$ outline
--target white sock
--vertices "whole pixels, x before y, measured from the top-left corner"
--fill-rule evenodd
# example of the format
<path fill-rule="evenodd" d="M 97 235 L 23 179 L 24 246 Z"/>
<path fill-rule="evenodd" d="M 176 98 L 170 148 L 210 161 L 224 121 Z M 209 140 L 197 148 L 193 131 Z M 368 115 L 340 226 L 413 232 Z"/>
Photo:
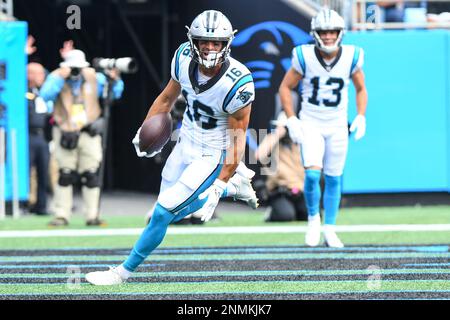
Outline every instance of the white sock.
<path fill-rule="evenodd" d="M 335 225 L 325 224 L 324 224 L 323 228 L 323 232 L 326 233 L 335 233 L 336 229 L 336 226 Z"/>
<path fill-rule="evenodd" d="M 132 274 L 133 273 L 125 269 L 125 268 L 122 263 L 121 265 L 120 264 L 116 269 L 116 270 L 119 274 L 121 278 L 125 280 L 129 278 Z"/>
<path fill-rule="evenodd" d="M 317 213 L 313 215 L 308 215 L 308 222 L 314 222 L 319 221 L 320 223 L 320 215 L 321 214 Z"/>

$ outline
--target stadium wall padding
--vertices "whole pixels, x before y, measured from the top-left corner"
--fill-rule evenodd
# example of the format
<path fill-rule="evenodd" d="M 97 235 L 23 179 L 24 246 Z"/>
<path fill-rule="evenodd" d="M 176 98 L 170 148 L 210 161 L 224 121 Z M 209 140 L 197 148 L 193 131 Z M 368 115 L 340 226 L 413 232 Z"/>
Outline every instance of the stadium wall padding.
<path fill-rule="evenodd" d="M 345 193 L 414 192 L 450 191 L 450 54 L 449 50 L 450 40 L 450 30 L 404 30 L 398 31 L 351 32 L 345 35 L 345 43 L 361 46 L 365 52 L 365 60 L 364 69 L 369 99 L 367 114 L 367 132 L 365 137 L 359 141 L 350 140 L 348 157 L 343 180 L 343 189 Z M 349 121 L 356 115 L 355 91 L 352 85 L 349 94 Z"/>
<path fill-rule="evenodd" d="M 367 136 L 357 142 L 350 138 L 349 153 L 343 181 L 344 193 L 450 191 L 450 125 L 450 51 L 450 31 L 439 30 L 346 32 L 344 43 L 360 45 L 365 51 L 365 68 L 369 97 L 367 120 Z M 18 19 L 28 21 L 30 33 L 36 38 L 37 52 L 31 59 L 37 59 L 51 72 L 60 63 L 59 50 L 64 40 L 73 39 L 78 48 L 85 51 L 87 58 L 133 56 L 137 58 L 141 68 L 137 74 L 123 76 L 126 85 L 123 97 L 114 103 L 111 113 L 110 131 L 104 183 L 107 189 L 158 192 L 162 163 L 155 160 L 144 160 L 136 157 L 131 141 L 148 108 L 161 90 L 148 73 L 129 35 L 118 17 L 118 10 L 112 1 L 101 0 L 80 4 L 82 11 L 82 27 L 79 31 L 66 29 L 67 5 L 49 0 L 32 1 L 16 0 L 14 11 Z M 254 66 L 255 81 L 259 81 L 250 124 L 251 129 L 267 129 L 279 106 L 276 97 L 279 84 L 290 63 L 290 53 L 293 46 L 305 42 L 297 28 L 308 34 L 311 22 L 281 1 L 265 0 L 244 1 L 212 0 L 183 1 L 169 0 L 170 17 L 169 39 L 170 45 L 167 54 L 170 58 L 180 43 L 186 41 L 186 26 L 202 10 L 214 8 L 223 12 L 230 18 L 234 28 L 239 30 L 232 48 L 232 55 L 243 63 Z M 155 15 L 150 19 L 143 13 L 128 17 L 150 60 L 156 68 L 159 76 L 168 75 L 169 70 L 163 66 L 160 45 L 162 37 L 160 16 Z M 355 113 L 354 88 L 350 85 L 350 121 Z M 126 5 L 136 12 L 136 7 L 151 9 L 153 2 Z M 259 174 L 258 165 L 249 165 Z M 29 159 L 25 149 L 23 159 Z M 28 187 L 28 181 L 20 186 Z"/>
<path fill-rule="evenodd" d="M 0 127 L 6 128 L 6 154 L 5 177 L 5 200 L 11 200 L 13 187 L 12 180 L 12 155 L 11 132 L 15 129 L 17 146 L 16 152 L 17 156 L 18 183 L 19 199 L 24 200 L 28 198 L 29 186 L 29 169 L 28 146 L 28 116 L 25 99 L 26 85 L 26 64 L 27 58 L 24 52 L 27 34 L 27 22 L 0 22 L 0 63 L 1 67 L 0 86 Z"/>

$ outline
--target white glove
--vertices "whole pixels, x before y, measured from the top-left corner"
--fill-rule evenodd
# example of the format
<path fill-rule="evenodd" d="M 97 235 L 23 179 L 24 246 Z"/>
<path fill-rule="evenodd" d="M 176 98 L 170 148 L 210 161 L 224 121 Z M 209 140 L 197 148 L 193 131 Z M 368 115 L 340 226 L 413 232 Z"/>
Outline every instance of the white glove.
<path fill-rule="evenodd" d="M 162 149 L 161 149 L 150 154 L 144 151 L 140 151 L 139 144 L 140 141 L 139 136 L 141 129 L 141 127 L 140 127 L 137 132 L 135 136 L 132 141 L 133 144 L 138 157 L 145 157 L 150 158 L 161 152 Z"/>
<path fill-rule="evenodd" d="M 303 133 L 301 121 L 295 116 L 291 116 L 291 117 L 287 119 L 287 121 L 286 125 L 288 129 L 290 138 L 292 139 L 294 143 L 301 144 L 303 140 Z"/>
<path fill-rule="evenodd" d="M 355 140 L 359 140 L 360 139 L 365 135 L 366 127 L 366 119 L 364 115 L 357 115 L 353 121 L 350 127 L 350 132 L 354 132 L 356 130 L 355 136 Z"/>
<path fill-rule="evenodd" d="M 202 208 L 198 210 L 196 215 L 201 216 L 201 220 L 206 222 L 210 220 L 212 217 L 220 199 L 226 188 L 226 184 L 223 180 L 216 179 L 212 185 L 205 191 L 199 195 L 199 199 L 201 200 L 207 197 L 206 201 Z"/>

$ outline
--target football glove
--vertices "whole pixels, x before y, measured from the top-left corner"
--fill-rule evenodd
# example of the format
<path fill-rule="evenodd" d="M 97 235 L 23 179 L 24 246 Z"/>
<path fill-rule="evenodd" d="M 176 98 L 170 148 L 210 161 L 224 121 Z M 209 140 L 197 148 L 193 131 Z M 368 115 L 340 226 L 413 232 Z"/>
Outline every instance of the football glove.
<path fill-rule="evenodd" d="M 286 125 L 288 129 L 290 138 L 292 139 L 294 143 L 301 144 L 303 140 L 303 135 L 302 124 L 300 120 L 295 116 L 291 116 L 287 121 Z"/>
<path fill-rule="evenodd" d="M 159 150 L 149 154 L 145 151 L 140 151 L 139 144 L 140 141 L 139 136 L 141 129 L 141 127 L 140 127 L 137 132 L 135 136 L 132 141 L 133 144 L 138 157 L 145 157 L 149 158 L 153 157 L 157 154 L 161 152 L 162 149 Z"/>
<path fill-rule="evenodd" d="M 360 139 L 365 135 L 366 127 L 366 119 L 364 115 L 357 115 L 353 121 L 351 125 L 349 130 L 350 132 L 354 132 L 356 130 L 355 136 L 355 140 L 359 140 Z"/>
<path fill-rule="evenodd" d="M 198 216 L 201 216 L 201 221 L 205 221 L 205 222 L 209 221 L 212 217 L 220 199 L 226 188 L 226 184 L 223 180 L 216 179 L 214 182 L 206 191 L 199 195 L 200 200 L 207 198 L 206 202 L 202 207 L 197 213 Z"/>

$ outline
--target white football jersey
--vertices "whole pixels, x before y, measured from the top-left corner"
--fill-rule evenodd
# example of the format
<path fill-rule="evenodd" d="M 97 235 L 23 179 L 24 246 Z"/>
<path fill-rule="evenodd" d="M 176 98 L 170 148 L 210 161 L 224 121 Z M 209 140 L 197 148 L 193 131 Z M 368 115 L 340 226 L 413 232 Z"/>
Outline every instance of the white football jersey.
<path fill-rule="evenodd" d="M 171 77 L 181 85 L 183 95 L 187 102 L 180 134 L 188 137 L 195 142 L 216 149 L 226 149 L 229 142 L 227 131 L 228 127 L 228 116 L 252 102 L 255 97 L 255 90 L 252 76 L 249 70 L 241 63 L 229 56 L 223 64 L 219 73 L 204 84 L 198 84 L 198 64 L 190 58 L 190 45 L 187 41 L 178 48 L 172 60 L 171 69 Z"/>
<path fill-rule="evenodd" d="M 299 114 L 300 119 L 324 122 L 328 125 L 347 125 L 348 87 L 352 74 L 363 67 L 364 53 L 361 48 L 351 45 L 342 45 L 335 59 L 328 65 L 321 56 L 318 49 L 313 45 L 302 45 L 295 47 L 292 51 L 292 67 L 302 75 L 302 102 Z"/>

